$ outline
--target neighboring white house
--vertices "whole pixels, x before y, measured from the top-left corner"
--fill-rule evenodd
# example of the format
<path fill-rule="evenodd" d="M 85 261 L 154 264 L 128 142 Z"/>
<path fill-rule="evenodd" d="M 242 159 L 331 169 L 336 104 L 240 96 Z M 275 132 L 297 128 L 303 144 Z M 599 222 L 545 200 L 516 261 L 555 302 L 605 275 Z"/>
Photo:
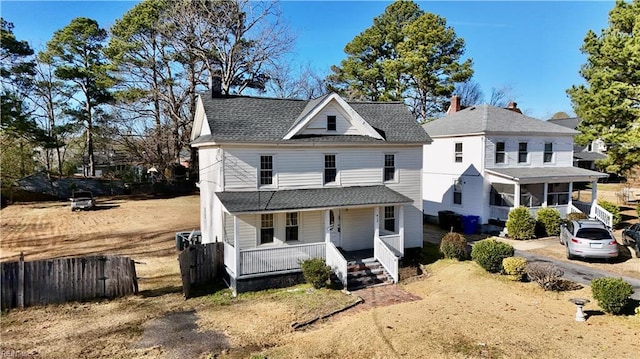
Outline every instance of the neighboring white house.
<path fill-rule="evenodd" d="M 402 103 L 347 102 L 334 93 L 312 100 L 279 99 L 221 95 L 217 91 L 199 96 L 191 138 L 193 147 L 197 147 L 199 160 L 202 242 L 224 242 L 224 265 L 229 276 L 229 285 L 237 292 L 275 286 L 279 280 L 289 281 L 300 273 L 299 261 L 313 257 L 324 258 L 342 282 L 347 285 L 347 261 L 345 257 L 350 252 L 364 250 L 382 264 L 390 277 L 397 281 L 398 260 L 406 248 L 422 246 L 422 205 L 421 182 L 422 146 L 431 141 Z"/>
<path fill-rule="evenodd" d="M 596 170 L 595 161 L 606 158 L 606 145 L 602 139 L 596 139 L 587 145 L 582 145 L 574 144 L 573 151 L 573 166 L 592 170 Z M 547 122 L 568 128 L 576 130 L 582 119 L 577 117 L 571 118 L 548 119 Z"/>
<path fill-rule="evenodd" d="M 423 209 L 426 216 L 438 216 L 440 211 L 452 211 L 462 215 L 479 216 L 479 223 L 486 223 L 491 219 L 506 221 L 510 209 L 521 206 L 531 207 L 532 212 L 541 207 L 556 207 L 563 215 L 579 209 L 589 214 L 600 208 L 593 203 L 578 203 L 572 200 L 573 185 L 577 182 L 592 182 L 592 198 L 597 199 L 596 180 L 607 175 L 573 166 L 573 138 L 578 132 L 574 130 L 542 121 L 523 115 L 513 102 L 507 109 L 485 105 L 473 106 L 461 110 L 454 96 L 449 113 L 443 117 L 422 126 L 432 139 L 432 143 L 424 146 L 423 165 Z"/>

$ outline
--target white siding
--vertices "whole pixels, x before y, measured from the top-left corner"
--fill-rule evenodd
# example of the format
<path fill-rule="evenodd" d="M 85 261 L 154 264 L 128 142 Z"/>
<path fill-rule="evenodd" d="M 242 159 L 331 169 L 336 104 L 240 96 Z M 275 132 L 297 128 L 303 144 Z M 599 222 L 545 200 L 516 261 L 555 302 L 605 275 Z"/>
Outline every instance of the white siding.
<path fill-rule="evenodd" d="M 308 212 L 300 212 L 301 218 L 300 241 L 305 243 L 318 242 L 324 242 L 324 215 L 323 211 L 310 211 Z"/>
<path fill-rule="evenodd" d="M 360 135 L 358 129 L 351 124 L 349 116 L 344 112 L 342 108 L 333 101 L 315 116 L 313 118 L 301 133 L 307 135 L 312 134 L 319 135 L 317 134 Z M 336 131 L 327 131 L 327 116 L 336 116 Z"/>
<path fill-rule="evenodd" d="M 573 137 L 551 136 L 516 136 L 512 137 L 502 136 L 494 136 L 486 139 L 485 146 L 485 163 L 487 168 L 522 167 L 571 167 L 573 164 Z M 518 147 L 520 142 L 526 142 L 528 145 L 529 159 L 527 163 L 518 163 Z M 497 142 L 505 142 L 505 164 L 495 163 L 495 150 Z M 543 162 L 543 156 L 545 143 L 553 143 L 553 162 Z"/>
<path fill-rule="evenodd" d="M 242 250 L 256 247 L 258 240 L 258 234 L 260 222 L 260 215 L 242 215 L 238 216 L 239 221 L 239 235 L 240 249 Z M 233 233 L 233 229 L 231 229 L 231 233 Z"/>
<path fill-rule="evenodd" d="M 342 237 L 341 241 L 343 249 L 349 251 L 365 249 L 373 247 L 374 226 L 373 208 L 365 208 L 361 209 L 343 209 L 341 212 L 341 221 Z"/>
<path fill-rule="evenodd" d="M 257 180 L 259 164 L 259 157 L 262 152 L 258 152 L 249 150 L 229 149 L 224 150 L 224 188 L 226 191 L 253 190 L 257 189 Z M 274 164 L 276 173 L 277 171 L 277 163 Z"/>

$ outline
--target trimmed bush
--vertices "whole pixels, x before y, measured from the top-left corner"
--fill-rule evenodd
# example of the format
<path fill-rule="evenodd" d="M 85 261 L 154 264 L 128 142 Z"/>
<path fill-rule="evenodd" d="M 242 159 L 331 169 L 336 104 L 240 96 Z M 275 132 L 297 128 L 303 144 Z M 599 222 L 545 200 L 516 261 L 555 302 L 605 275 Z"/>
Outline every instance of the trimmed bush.
<path fill-rule="evenodd" d="M 619 206 L 611 202 L 603 200 L 598 200 L 598 205 L 599 205 L 613 215 L 613 227 L 615 227 L 620 223 L 621 219 L 620 209 Z"/>
<path fill-rule="evenodd" d="M 518 207 L 509 212 L 506 224 L 509 237 L 518 240 L 524 240 L 533 238 L 535 234 L 536 221 L 531 215 L 529 209 L 526 207 Z"/>
<path fill-rule="evenodd" d="M 525 269 L 526 269 L 527 260 L 522 257 L 509 257 L 503 259 L 502 263 L 505 274 L 511 279 L 517 281 L 521 281 L 526 273 Z"/>
<path fill-rule="evenodd" d="M 555 236 L 559 235 L 560 231 L 560 225 L 562 221 L 559 211 L 555 208 L 545 207 L 538 210 L 536 214 L 538 223 L 544 228 L 544 231 L 547 236 Z"/>
<path fill-rule="evenodd" d="M 531 263 L 527 263 L 525 269 L 527 276 L 530 280 L 539 284 L 544 290 L 551 291 L 558 291 L 564 289 L 562 277 L 564 273 L 562 269 L 551 263 L 537 262 L 533 262 Z"/>
<path fill-rule="evenodd" d="M 588 219 L 588 217 L 585 213 L 581 212 L 575 212 L 573 213 L 568 213 L 566 216 L 566 220 L 569 221 L 580 220 L 584 219 Z"/>
<path fill-rule="evenodd" d="M 514 248 L 509 244 L 492 239 L 486 239 L 478 242 L 472 247 L 471 258 L 488 272 L 497 273 L 503 270 L 502 264 L 503 258 L 512 257 L 514 253 Z"/>
<path fill-rule="evenodd" d="M 630 303 L 630 296 L 634 293 L 633 288 L 631 285 L 620 278 L 597 278 L 591 281 L 592 297 L 597 300 L 598 304 L 602 310 L 608 313 L 616 315 L 621 313 L 624 308 Z"/>
<path fill-rule="evenodd" d="M 468 258 L 467 242 L 464 236 L 454 232 L 449 232 L 443 236 L 440 246 L 440 251 L 444 256 L 445 258 L 450 259 L 464 260 Z"/>
<path fill-rule="evenodd" d="M 304 278 L 307 283 L 311 284 L 314 288 L 318 289 L 324 287 L 329 279 L 332 272 L 331 268 L 325 264 L 324 260 L 320 258 L 313 258 L 311 259 L 305 260 L 300 263 Z"/>

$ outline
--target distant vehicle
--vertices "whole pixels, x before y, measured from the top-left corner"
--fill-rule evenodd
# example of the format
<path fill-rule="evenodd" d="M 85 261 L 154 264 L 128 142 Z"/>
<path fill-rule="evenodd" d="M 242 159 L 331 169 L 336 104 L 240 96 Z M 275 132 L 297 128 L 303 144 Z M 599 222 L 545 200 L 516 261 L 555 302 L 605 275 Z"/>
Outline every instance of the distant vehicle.
<path fill-rule="evenodd" d="M 567 259 L 572 259 L 576 257 L 612 259 L 618 257 L 618 245 L 611 231 L 607 228 L 605 224 L 597 220 L 575 220 L 561 225 L 560 239 L 560 243 L 565 245 Z"/>
<path fill-rule="evenodd" d="M 70 198 L 71 202 L 71 211 L 91 209 L 95 207 L 95 199 L 90 191 L 72 191 L 72 197 Z"/>
<path fill-rule="evenodd" d="M 635 248 L 636 252 L 640 255 L 640 223 L 631 226 L 623 230 L 622 235 L 622 240 L 625 245 L 630 245 L 635 244 Z"/>

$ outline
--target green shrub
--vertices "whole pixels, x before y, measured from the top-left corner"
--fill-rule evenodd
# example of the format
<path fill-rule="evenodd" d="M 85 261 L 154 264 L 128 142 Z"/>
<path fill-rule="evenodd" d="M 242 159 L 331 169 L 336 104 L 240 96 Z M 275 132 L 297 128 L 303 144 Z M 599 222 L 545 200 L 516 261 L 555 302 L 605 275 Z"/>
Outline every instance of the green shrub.
<path fill-rule="evenodd" d="M 598 205 L 599 205 L 613 215 L 613 227 L 617 226 L 618 222 L 619 224 L 621 220 L 621 215 L 619 206 L 611 202 L 603 200 L 598 200 Z"/>
<path fill-rule="evenodd" d="M 514 248 L 509 244 L 492 239 L 486 239 L 478 242 L 472 247 L 471 257 L 476 263 L 489 272 L 497 273 L 503 271 L 502 262 L 504 258 L 513 256 L 514 252 Z"/>
<path fill-rule="evenodd" d="M 557 209 L 548 207 L 539 209 L 536 214 L 537 220 L 541 225 L 544 229 L 547 236 L 555 236 L 559 235 L 560 231 L 561 218 L 560 213 Z"/>
<path fill-rule="evenodd" d="M 320 258 L 313 258 L 301 262 L 300 265 L 306 282 L 310 284 L 315 288 L 321 288 L 325 286 L 332 272 L 331 268 L 325 264 L 324 260 Z"/>
<path fill-rule="evenodd" d="M 632 286 L 620 278 L 597 278 L 591 281 L 592 297 L 597 300 L 600 307 L 604 311 L 608 313 L 615 314 L 620 314 L 625 307 L 630 301 L 630 297 L 634 292 Z"/>
<path fill-rule="evenodd" d="M 508 234 L 510 238 L 521 240 L 524 240 L 533 238 L 535 234 L 536 221 L 531 215 L 527 207 L 518 207 L 509 212 L 508 219 L 506 223 Z"/>
<path fill-rule="evenodd" d="M 563 281 L 561 277 L 564 273 L 562 269 L 551 263 L 539 262 L 534 262 L 530 263 L 527 263 L 525 269 L 527 276 L 530 280 L 539 284 L 544 290 L 551 291 L 558 291 L 563 289 Z"/>
<path fill-rule="evenodd" d="M 449 232 L 443 236 L 440 245 L 440 251 L 444 256 L 446 258 L 451 259 L 464 260 L 468 258 L 467 242 L 464 236 L 454 232 Z"/>
<path fill-rule="evenodd" d="M 503 259 L 502 263 L 505 274 L 510 277 L 510 279 L 517 281 L 521 281 L 523 278 L 526 272 L 525 272 L 527 261 L 524 257 L 508 257 Z"/>
<path fill-rule="evenodd" d="M 574 213 L 569 213 L 566 215 L 566 219 L 567 221 L 571 221 L 578 220 L 587 219 L 588 217 L 585 213 L 581 212 L 572 212 Z"/>

